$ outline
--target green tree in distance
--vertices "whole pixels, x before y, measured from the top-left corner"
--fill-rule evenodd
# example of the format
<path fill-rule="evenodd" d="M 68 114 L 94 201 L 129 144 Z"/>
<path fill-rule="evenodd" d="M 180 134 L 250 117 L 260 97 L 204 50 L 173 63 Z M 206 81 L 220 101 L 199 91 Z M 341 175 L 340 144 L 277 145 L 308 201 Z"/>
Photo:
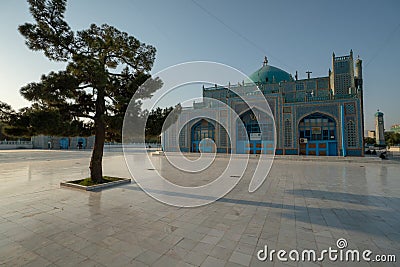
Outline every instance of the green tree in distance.
<path fill-rule="evenodd" d="M 50 73 L 42 76 L 40 82 L 33 82 L 21 88 L 21 94 L 27 99 L 37 105 L 37 109 L 51 110 L 59 114 L 66 114 L 75 118 L 85 118 L 93 121 L 95 141 L 90 163 L 90 176 L 93 182 L 98 183 L 102 182 L 102 160 L 106 131 L 112 132 L 122 125 L 122 118 L 130 99 L 142 83 L 147 80 L 155 58 L 156 49 L 152 46 L 142 43 L 134 37 L 113 27 L 106 24 L 99 26 L 92 24 L 88 29 L 75 32 L 71 30 L 64 18 L 66 7 L 66 0 L 28 0 L 30 12 L 36 23 L 26 23 L 19 26 L 19 32 L 25 37 L 27 46 L 34 51 L 42 51 L 46 57 L 53 61 L 66 62 L 65 70 Z M 152 91 L 145 91 L 141 95 L 141 99 L 151 96 Z M 138 103 L 138 116 L 140 109 L 140 103 Z M 161 81 L 154 81 L 161 86 Z"/>
<path fill-rule="evenodd" d="M 11 118 L 15 113 L 15 112 L 11 107 L 11 106 L 4 102 L 0 101 L 0 140 L 7 139 L 8 136 L 5 133 L 5 129 L 9 124 L 11 120 Z"/>
<path fill-rule="evenodd" d="M 13 114 L 15 114 L 15 112 L 12 108 L 11 106 L 4 102 L 0 101 L 0 122 L 5 123 L 9 123 Z"/>
<path fill-rule="evenodd" d="M 374 145 L 376 142 L 375 138 L 369 137 L 364 137 L 364 143 L 370 145 Z"/>
<path fill-rule="evenodd" d="M 173 107 L 169 107 L 162 109 L 159 107 L 155 109 L 150 111 L 147 121 L 146 126 L 146 137 L 158 137 L 161 133 L 163 124 L 169 114 L 173 109 Z"/>
<path fill-rule="evenodd" d="M 393 146 L 400 145 L 400 133 L 397 133 L 388 131 L 384 133 L 385 137 L 385 141 L 386 145 L 391 146 Z"/>
<path fill-rule="evenodd" d="M 83 121 L 72 117 L 69 113 L 62 113 L 57 109 L 46 109 L 42 107 L 40 108 L 36 103 L 31 107 L 26 107 L 21 109 L 17 112 L 11 114 L 9 121 L 4 129 L 4 133 L 9 136 L 16 137 L 29 137 L 40 134 L 49 135 L 78 136 L 87 136 L 91 135 L 91 124 L 83 122 Z"/>

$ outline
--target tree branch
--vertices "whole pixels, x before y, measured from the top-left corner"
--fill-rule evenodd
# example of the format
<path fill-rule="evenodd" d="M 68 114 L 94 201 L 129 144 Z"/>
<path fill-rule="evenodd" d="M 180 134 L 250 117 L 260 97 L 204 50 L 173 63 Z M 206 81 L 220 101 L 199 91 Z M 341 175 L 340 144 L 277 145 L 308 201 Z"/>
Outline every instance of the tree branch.
<path fill-rule="evenodd" d="M 107 71 L 107 74 L 120 77 L 126 77 L 126 75 L 118 73 L 114 73 Z"/>
<path fill-rule="evenodd" d="M 108 94 L 107 94 L 104 96 L 108 98 L 115 103 L 118 101 L 114 100 L 116 99 L 112 97 Z"/>
<path fill-rule="evenodd" d="M 127 59 L 123 56 L 122 56 L 115 54 L 108 54 L 105 58 L 106 61 L 109 57 L 110 59 L 112 58 L 116 58 L 120 60 L 121 61 L 122 61 L 127 65 L 134 69 L 135 69 L 138 67 L 126 60 Z"/>
<path fill-rule="evenodd" d="M 92 88 L 93 87 L 92 84 L 87 84 L 89 85 L 80 86 L 75 89 L 81 89 Z"/>

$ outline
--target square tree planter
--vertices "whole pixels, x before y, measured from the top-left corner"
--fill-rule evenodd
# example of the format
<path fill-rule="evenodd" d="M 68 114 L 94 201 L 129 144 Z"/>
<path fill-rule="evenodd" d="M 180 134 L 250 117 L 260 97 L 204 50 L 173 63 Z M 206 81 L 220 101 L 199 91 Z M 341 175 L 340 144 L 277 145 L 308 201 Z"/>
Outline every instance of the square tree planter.
<path fill-rule="evenodd" d="M 86 179 L 82 179 L 70 181 L 65 181 L 60 183 L 61 188 L 62 187 L 67 187 L 74 188 L 86 191 L 97 191 L 102 189 L 111 187 L 123 184 L 130 184 L 132 179 L 128 178 L 123 178 L 109 177 L 113 180 L 111 181 L 100 184 L 87 186 L 82 185 L 78 184 Z"/>

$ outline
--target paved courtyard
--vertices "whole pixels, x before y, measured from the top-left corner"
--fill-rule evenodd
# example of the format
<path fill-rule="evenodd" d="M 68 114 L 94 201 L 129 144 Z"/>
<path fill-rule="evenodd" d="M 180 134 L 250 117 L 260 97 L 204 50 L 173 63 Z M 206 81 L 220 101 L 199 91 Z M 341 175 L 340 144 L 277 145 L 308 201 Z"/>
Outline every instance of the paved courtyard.
<path fill-rule="evenodd" d="M 318 252 L 331 247 L 337 250 L 336 241 L 342 237 L 349 243 L 346 249 L 371 250 L 373 254 L 397 255 L 397 263 L 384 263 L 388 266 L 399 264 L 400 258 L 400 164 L 386 161 L 372 161 L 358 159 L 353 162 L 315 160 L 309 161 L 280 158 L 274 161 L 272 168 L 266 181 L 254 194 L 247 193 L 251 175 L 247 172 L 236 187 L 228 194 L 217 202 L 197 208 L 177 208 L 160 203 L 146 194 L 135 184 L 116 187 L 98 192 L 84 192 L 72 189 L 60 188 L 59 181 L 88 177 L 89 151 L 22 151 L 0 151 L 0 265 L 9 266 L 231 266 L 382 266 L 382 263 L 357 263 L 333 262 L 326 259 L 321 262 L 281 262 L 275 257 L 273 261 L 262 262 L 257 259 L 257 252 L 267 245 L 269 250 L 314 250 Z M 121 152 L 105 152 L 104 175 L 130 177 Z M 216 164 L 224 165 L 224 159 L 217 159 Z M 256 159 L 252 159 L 251 164 L 255 165 Z"/>

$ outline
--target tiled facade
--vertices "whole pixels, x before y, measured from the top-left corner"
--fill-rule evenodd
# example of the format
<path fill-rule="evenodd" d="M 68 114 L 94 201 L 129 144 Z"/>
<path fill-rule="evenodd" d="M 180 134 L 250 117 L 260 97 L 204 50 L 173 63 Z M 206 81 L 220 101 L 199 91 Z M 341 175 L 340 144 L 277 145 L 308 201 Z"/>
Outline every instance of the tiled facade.
<path fill-rule="evenodd" d="M 232 92 L 233 87 L 237 90 L 244 91 L 250 96 L 255 83 L 267 100 L 271 110 L 276 129 L 275 148 L 275 154 L 331 155 L 363 156 L 363 104 L 362 63 L 361 59 L 353 60 L 353 53 L 351 50 L 349 55 L 337 57 L 332 54 L 332 66 L 327 77 L 298 79 L 296 74 L 294 78 L 286 72 L 270 65 L 266 58 L 263 66 L 249 77 L 253 82 L 239 84 L 234 86 L 216 86 L 203 89 L 203 97 L 215 99 L 228 105 L 243 119 L 249 109 L 242 99 Z M 209 138 L 213 139 L 217 147 L 218 152 L 248 153 L 252 154 L 269 153 L 268 142 L 263 142 L 263 137 L 253 144 L 244 144 L 244 148 L 240 148 L 240 135 L 235 125 L 231 125 L 231 141 L 223 129 L 214 121 L 204 119 L 201 123 L 212 131 Z M 199 127 L 200 119 L 186 123 L 185 129 L 180 132 L 179 147 L 167 146 L 169 150 L 180 150 L 184 152 L 197 152 L 199 143 L 194 140 L 200 141 L 201 137 L 194 136 L 193 127 Z M 195 105 L 190 109 L 185 109 L 181 115 L 181 119 L 185 120 L 185 113 L 193 112 L 197 109 L 208 110 L 222 120 L 227 113 L 226 109 L 208 105 L 206 101 Z M 244 122 L 250 139 L 254 139 L 261 126 L 253 129 Z M 164 142 L 168 142 L 168 131 L 164 136 Z M 263 111 L 259 112 L 263 117 Z M 208 127 L 205 122 L 209 123 Z"/>

